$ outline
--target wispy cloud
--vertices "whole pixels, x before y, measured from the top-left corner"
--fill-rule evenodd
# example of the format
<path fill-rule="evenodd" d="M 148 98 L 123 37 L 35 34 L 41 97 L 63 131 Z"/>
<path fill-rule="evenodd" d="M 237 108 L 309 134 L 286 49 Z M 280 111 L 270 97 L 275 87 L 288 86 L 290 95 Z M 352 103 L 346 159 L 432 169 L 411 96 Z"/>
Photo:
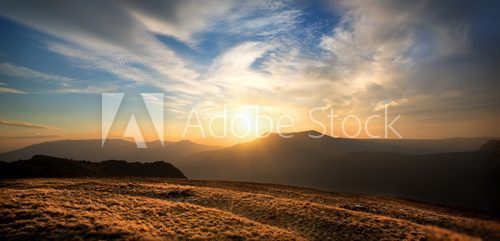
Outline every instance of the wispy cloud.
<path fill-rule="evenodd" d="M 21 66 L 14 65 L 10 63 L 7 63 L 3 62 L 5 63 L 0 63 L 0 73 L 1 73 L 13 76 L 37 79 L 52 81 L 62 82 L 66 83 L 74 81 L 74 79 L 63 76 L 47 74 L 37 71 Z"/>
<path fill-rule="evenodd" d="M 11 88 L 4 87 L 0 87 L 0 93 L 5 93 L 20 94 L 26 94 L 26 92 L 19 90 Z"/>
<path fill-rule="evenodd" d="M 203 8 L 198 4 L 201 2 L 194 0 L 184 0 L 182 1 L 160 1 L 148 4 L 144 4 L 136 1 L 129 1 L 125 4 L 126 11 L 137 21 L 144 25 L 150 31 L 162 35 L 171 36 L 193 47 L 197 45 L 199 41 L 194 35 L 200 32 L 212 31 L 217 22 L 227 18 L 227 15 L 236 12 L 238 7 L 235 1 L 229 0 L 217 0 L 205 2 Z"/>
<path fill-rule="evenodd" d="M 394 107 L 406 104 L 408 103 L 408 99 L 404 98 L 401 99 L 388 101 L 388 100 L 378 102 L 374 109 L 374 111 L 377 111 L 382 110 L 387 107 L 387 108 L 392 107 Z"/>
<path fill-rule="evenodd" d="M 0 125 L 5 125 L 21 127 L 29 128 L 42 129 L 56 129 L 55 127 L 47 126 L 48 125 L 43 125 L 27 122 L 16 121 L 4 120 L 0 120 Z"/>
<path fill-rule="evenodd" d="M 201 97 L 215 96 L 219 90 L 228 86 L 207 86 L 204 76 L 208 75 L 192 67 L 193 60 L 182 58 L 173 50 L 158 40 L 157 35 L 163 35 L 173 37 L 198 50 L 200 42 L 204 40 L 203 33 L 216 32 L 229 42 L 222 44 L 221 48 L 233 52 L 238 38 L 253 38 L 257 35 L 266 47 L 277 41 L 283 43 L 286 38 L 283 36 L 293 29 L 300 14 L 299 10 L 288 8 L 286 4 L 278 2 L 271 4 L 267 1 L 258 1 L 246 3 L 228 0 L 208 2 L 201 8 L 198 1 L 178 1 L 139 3 L 134 1 L 126 1 L 119 4 L 110 3 L 96 4 L 82 2 L 76 3 L 55 3 L 49 2 L 40 7 L 13 1 L 6 1 L 1 4 L 0 14 L 56 37 L 58 39 L 45 42 L 49 50 L 66 57 L 78 67 L 93 71 L 103 71 L 114 75 L 124 80 L 132 81 L 140 85 L 154 86 L 170 93 Z M 11 66 L 5 65 L 11 74 L 37 76 L 46 80 L 47 76 Z M 92 12 L 92 17 L 86 14 L 67 14 L 69 9 L 75 9 L 68 12 Z M 230 52 L 221 54 L 221 56 L 228 56 Z M 275 47 L 285 47 L 274 44 Z"/>
<path fill-rule="evenodd" d="M 57 135 L 45 135 L 31 134 L 29 135 L 14 135 L 10 136 L 0 135 L 0 139 L 44 139 L 59 138 L 63 138 L 63 136 Z"/>
<path fill-rule="evenodd" d="M 165 83 L 180 81 L 194 81 L 199 74 L 188 67 L 185 60 L 177 56 L 175 52 L 165 46 L 139 21 L 129 14 L 134 4 L 117 4 L 111 1 L 98 3 L 74 2 L 47 2 L 41 7 L 14 1 L 7 1 L 0 4 L 1 8 L 0 13 L 5 16 L 52 35 L 60 39 L 55 44 L 49 45 L 50 49 L 80 63 L 85 68 L 92 68 L 105 71 L 140 82 L 145 82 L 154 86 L 164 87 Z M 88 13 L 93 13 L 91 18 Z M 83 14 L 74 14 L 78 12 Z"/>
<path fill-rule="evenodd" d="M 109 92 L 118 91 L 118 86 L 108 82 L 103 82 L 94 84 L 93 82 L 81 80 L 59 75 L 54 75 L 41 72 L 22 66 L 16 65 L 9 63 L 0 63 L 0 73 L 18 77 L 26 78 L 28 80 L 35 81 L 44 80 L 45 84 L 50 84 L 50 90 L 43 92 L 46 93 L 73 93 L 94 94 L 98 94 L 104 92 Z M 7 93 L 26 94 L 26 92 L 12 88 L 4 87 L 0 87 L 0 93 Z M 0 82 L 0 85 L 5 86 L 5 83 Z M 39 91 L 33 91 L 33 93 L 39 93 Z"/>

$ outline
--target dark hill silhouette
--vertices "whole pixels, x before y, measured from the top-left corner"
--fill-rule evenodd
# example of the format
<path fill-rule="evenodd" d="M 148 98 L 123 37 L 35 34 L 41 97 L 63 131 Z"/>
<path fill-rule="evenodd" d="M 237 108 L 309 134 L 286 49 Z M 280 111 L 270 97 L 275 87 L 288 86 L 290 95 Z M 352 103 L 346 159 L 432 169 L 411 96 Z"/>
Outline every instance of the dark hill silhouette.
<path fill-rule="evenodd" d="M 9 162 L 24 159 L 28 159 L 35 155 L 42 155 L 55 156 L 65 158 L 93 161 L 98 161 L 112 159 L 132 161 L 139 160 L 148 162 L 158 160 L 176 160 L 197 152 L 216 149 L 219 147 L 203 145 L 188 141 L 170 142 L 166 142 L 163 147 L 159 141 L 150 142 L 146 143 L 148 148 L 142 149 L 136 147 L 135 143 L 119 139 L 106 140 L 103 148 L 100 139 L 91 139 L 89 140 L 63 140 L 47 142 L 32 145 L 13 151 L 0 154 L 0 160 Z"/>
<path fill-rule="evenodd" d="M 21 160 L 10 163 L 0 163 L 0 178 L 27 178 L 50 177 L 152 177 L 175 178 L 186 178 L 181 171 L 169 163 L 161 161 L 146 163 L 120 161 L 116 160 L 111 160 L 99 162 L 79 161 L 54 157 L 41 155 L 37 155 L 32 158 L 27 160 Z"/>
<path fill-rule="evenodd" d="M 424 201 L 488 210 L 498 210 L 499 194 L 496 187 L 500 176 L 500 162 L 493 151 L 478 150 L 480 146 L 476 147 L 476 151 L 413 155 L 395 153 L 403 148 L 392 141 L 376 141 L 356 140 L 328 137 L 313 139 L 308 137 L 309 132 L 295 133 L 294 138 L 284 139 L 275 135 L 227 148 L 193 154 L 176 164 L 190 178 L 261 182 L 312 187 L 337 191 L 390 195 Z"/>

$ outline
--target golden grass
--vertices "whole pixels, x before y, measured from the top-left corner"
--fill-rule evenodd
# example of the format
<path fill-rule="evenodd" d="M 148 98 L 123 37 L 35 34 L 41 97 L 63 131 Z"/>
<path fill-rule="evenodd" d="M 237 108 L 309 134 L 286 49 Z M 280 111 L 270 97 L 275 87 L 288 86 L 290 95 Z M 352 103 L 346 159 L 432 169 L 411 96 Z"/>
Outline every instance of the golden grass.
<path fill-rule="evenodd" d="M 495 219 L 397 199 L 339 193 L 329 193 L 308 189 L 274 185 L 228 182 L 163 179 L 34 179 L 0 181 L 0 240 L 62 239 L 67 240 L 108 240 L 112 239 L 129 240 L 480 240 L 500 240 L 500 223 Z"/>

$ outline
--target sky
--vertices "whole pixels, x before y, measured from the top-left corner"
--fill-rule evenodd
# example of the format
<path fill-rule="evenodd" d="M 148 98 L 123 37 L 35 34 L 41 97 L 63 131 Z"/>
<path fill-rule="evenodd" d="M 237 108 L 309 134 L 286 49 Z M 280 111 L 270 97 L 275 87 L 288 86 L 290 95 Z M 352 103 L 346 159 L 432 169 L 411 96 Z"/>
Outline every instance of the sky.
<path fill-rule="evenodd" d="M 133 114 L 137 120 L 141 132 L 147 141 L 159 139 L 152 117 L 147 112 L 141 93 L 164 93 L 164 138 L 171 141 L 186 139 L 208 144 L 227 145 L 250 140 L 269 132 L 289 132 L 313 129 L 333 136 L 364 138 L 375 136 L 385 138 L 434 138 L 500 136 L 500 14 L 500 3 L 496 1 L 416 1 L 394 0 L 368 1 L 361 0 L 307 1 L 237 1 L 225 0 L 203 1 L 190 0 L 174 1 L 62 1 L 0 0 L 0 152 L 29 144 L 50 140 L 101 138 L 102 93 L 126 93 L 107 138 L 121 138 Z M 219 138 L 229 127 L 219 118 L 209 131 L 210 120 L 226 112 L 235 132 Z M 382 135 L 387 125 L 384 117 L 386 110 L 397 131 Z M 187 125 L 198 121 L 204 130 Z M 332 123 L 329 114 L 337 116 Z"/>

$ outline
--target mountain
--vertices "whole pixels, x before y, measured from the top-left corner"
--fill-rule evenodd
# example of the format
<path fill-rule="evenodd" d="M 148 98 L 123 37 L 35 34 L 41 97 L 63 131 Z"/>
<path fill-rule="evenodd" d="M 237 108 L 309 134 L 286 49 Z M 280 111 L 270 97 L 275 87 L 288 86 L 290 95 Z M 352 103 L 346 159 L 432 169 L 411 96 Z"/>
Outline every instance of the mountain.
<path fill-rule="evenodd" d="M 478 147 L 473 151 L 461 151 L 412 155 L 403 153 L 413 153 L 421 148 L 414 148 L 403 141 L 374 141 L 334 138 L 327 136 L 315 139 L 307 136 L 312 132 L 301 132 L 288 139 L 273 135 L 250 142 L 217 150 L 195 153 L 175 164 L 190 178 L 260 182 L 312 187 L 336 191 L 389 195 L 423 201 L 489 210 L 499 210 L 497 203 L 500 203 L 499 195 L 496 185 L 500 180 L 500 161 L 490 149 Z"/>
<path fill-rule="evenodd" d="M 148 163 L 131 162 L 112 160 L 98 162 L 80 161 L 40 155 L 37 155 L 30 159 L 16 161 L 9 163 L 1 162 L 0 178 L 28 178 L 51 177 L 152 177 L 175 178 L 186 178 L 181 171 L 169 163 L 159 161 Z"/>
<path fill-rule="evenodd" d="M 495 139 L 492 137 L 481 137 L 477 138 L 458 138 L 436 139 L 364 139 L 368 142 L 378 143 L 382 143 L 393 146 L 395 148 L 401 148 L 399 149 L 386 150 L 389 151 L 396 152 L 404 154 L 430 154 L 448 152 L 459 152 L 474 151 L 481 147 L 482 145 L 490 140 Z"/>
<path fill-rule="evenodd" d="M 388 152 L 412 155 L 419 154 L 430 154 L 448 152 L 458 152 L 475 151 L 490 139 L 482 138 L 455 138 L 438 140 L 370 139 L 360 139 L 336 138 L 326 135 L 320 138 L 310 138 L 321 134 L 315 131 L 305 131 L 303 132 L 289 133 L 285 134 L 294 136 L 290 138 L 283 138 L 277 134 L 272 134 L 256 140 L 221 149 L 193 154 L 179 161 L 175 161 L 174 164 L 181 166 L 188 176 L 199 178 L 215 178 L 232 179 L 251 178 L 255 175 L 244 170 L 258 169 L 262 172 L 268 172 L 269 181 L 274 181 L 279 178 L 277 174 L 289 175 L 288 169 L 294 169 L 298 171 L 309 168 L 312 164 L 342 157 L 348 153 L 361 152 Z M 241 170 L 241 172 L 228 172 L 219 166 L 232 167 L 231 170 Z M 287 184 L 289 178 L 285 177 Z"/>
<path fill-rule="evenodd" d="M 489 141 L 478 150 L 485 152 L 490 152 L 495 154 L 495 157 L 500 159 L 500 140 L 491 140 Z"/>
<path fill-rule="evenodd" d="M 188 141 L 170 142 L 165 142 L 163 147 L 159 141 L 150 142 L 146 143 L 147 148 L 142 149 L 136 147 L 135 143 L 119 139 L 106 140 L 103 147 L 100 139 L 90 139 L 88 140 L 63 140 L 47 142 L 32 145 L 13 151 L 0 154 L 0 160 L 10 162 L 23 159 L 28 159 L 35 155 L 42 155 L 55 156 L 65 158 L 94 161 L 113 159 L 132 161 L 141 161 L 148 162 L 158 160 L 176 160 L 197 152 L 217 149 L 218 147 L 203 145 Z"/>

